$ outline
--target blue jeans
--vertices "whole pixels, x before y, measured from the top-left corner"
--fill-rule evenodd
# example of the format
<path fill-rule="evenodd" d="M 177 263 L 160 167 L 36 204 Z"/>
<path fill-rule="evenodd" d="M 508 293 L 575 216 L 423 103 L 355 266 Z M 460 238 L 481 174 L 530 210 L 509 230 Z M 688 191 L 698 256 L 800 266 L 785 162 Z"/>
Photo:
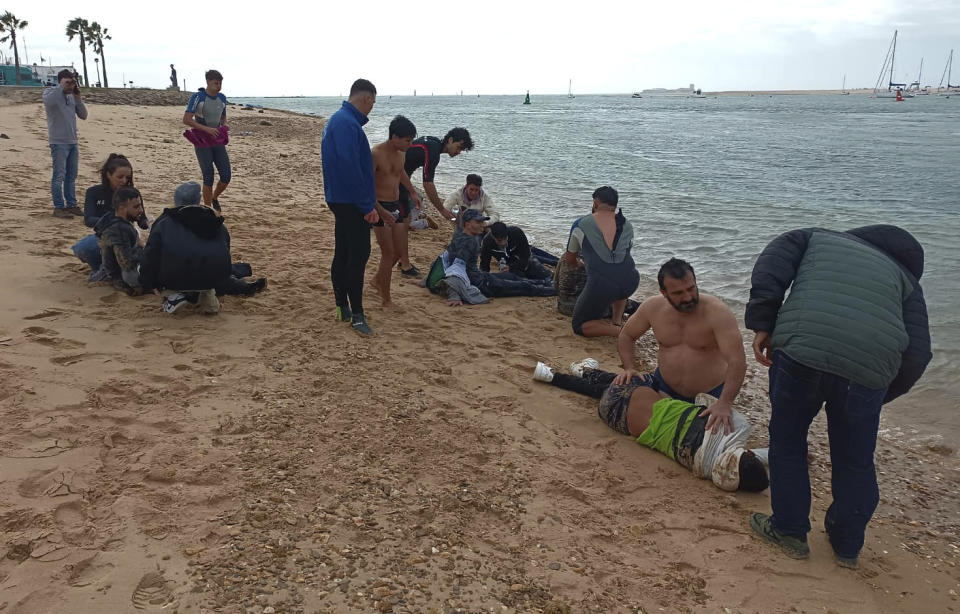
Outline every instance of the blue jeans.
<path fill-rule="evenodd" d="M 807 457 L 807 434 L 811 422 L 825 403 L 832 468 L 832 502 L 826 514 L 824 525 L 834 551 L 841 557 L 857 557 L 864 543 L 865 529 L 877 506 L 879 499 L 874 460 L 880 413 L 885 390 L 870 389 L 842 377 L 807 367 L 793 360 L 782 351 L 775 351 L 770 376 L 771 418 L 769 428 L 770 489 L 773 514 L 772 525 L 779 533 L 804 539 L 811 528 L 809 518 L 811 499 Z"/>
<path fill-rule="evenodd" d="M 53 162 L 53 171 L 51 183 L 51 191 L 54 208 L 61 209 L 65 207 L 77 207 L 78 203 L 75 190 L 75 183 L 78 172 L 78 144 L 50 144 L 50 148 Z"/>
<path fill-rule="evenodd" d="M 83 262 L 90 266 L 92 271 L 97 271 L 100 267 L 102 260 L 97 234 L 91 234 L 79 240 L 72 248 L 73 253 Z"/>
<path fill-rule="evenodd" d="M 214 165 L 219 175 L 219 181 L 225 184 L 229 183 L 231 179 L 231 170 L 230 163 L 226 148 L 223 144 L 207 148 L 195 147 L 196 156 L 199 163 L 202 175 L 203 185 L 208 187 L 212 187 L 214 183 Z"/>
<path fill-rule="evenodd" d="M 682 400 L 692 404 L 695 403 L 695 398 L 685 397 L 681 395 L 671 388 L 662 376 L 660 369 L 657 367 L 652 376 L 650 386 L 655 391 L 660 392 L 674 399 Z M 724 386 L 722 383 L 706 393 L 712 396 L 719 399 L 722 393 Z"/>

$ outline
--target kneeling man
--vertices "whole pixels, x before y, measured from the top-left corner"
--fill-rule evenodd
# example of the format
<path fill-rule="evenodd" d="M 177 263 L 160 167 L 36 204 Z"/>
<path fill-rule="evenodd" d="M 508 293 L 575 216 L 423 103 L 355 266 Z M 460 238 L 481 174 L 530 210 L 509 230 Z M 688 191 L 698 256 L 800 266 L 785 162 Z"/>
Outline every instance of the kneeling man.
<path fill-rule="evenodd" d="M 638 375 L 635 359 L 635 342 L 651 328 L 659 345 L 658 366 L 653 374 L 653 389 L 673 398 L 692 402 L 698 393 L 707 393 L 719 399 L 705 410 L 703 415 L 708 416 L 707 429 L 721 426 L 727 431 L 733 429 L 732 404 L 742 385 L 746 370 L 746 361 L 742 338 L 737 320 L 730 309 L 719 298 L 699 293 L 693 268 L 685 261 L 674 258 L 663 264 L 657 276 L 661 294 L 646 299 L 623 327 L 618 339 L 618 348 L 624 370 L 616 379 L 617 384 L 624 385 Z"/>

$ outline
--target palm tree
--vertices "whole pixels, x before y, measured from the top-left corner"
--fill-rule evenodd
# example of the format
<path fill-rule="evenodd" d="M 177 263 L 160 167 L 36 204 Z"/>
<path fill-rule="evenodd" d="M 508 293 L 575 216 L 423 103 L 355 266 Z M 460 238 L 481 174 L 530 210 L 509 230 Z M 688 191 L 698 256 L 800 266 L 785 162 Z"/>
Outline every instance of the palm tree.
<path fill-rule="evenodd" d="M 10 39 L 10 45 L 14 51 L 15 57 L 16 85 L 21 85 L 20 64 L 16 37 L 18 29 L 22 31 L 29 23 L 26 21 L 22 21 L 16 18 L 10 11 L 6 11 L 4 14 L 0 15 L 0 34 L 4 34 L 0 39 L 0 44 Z"/>
<path fill-rule="evenodd" d="M 79 37 L 79 41 L 83 64 L 84 76 L 84 86 L 89 84 L 87 69 L 86 54 L 86 45 L 89 39 L 89 24 L 87 20 L 78 17 L 73 19 L 67 24 L 66 33 L 68 40 L 72 41 L 75 36 Z"/>
<path fill-rule="evenodd" d="M 100 59 L 103 66 L 103 87 L 108 87 L 107 71 L 103 49 L 103 40 L 112 40 L 107 28 L 103 28 L 95 21 L 90 24 L 88 32 L 89 34 L 89 43 L 93 46 L 94 52 L 100 55 Z"/>

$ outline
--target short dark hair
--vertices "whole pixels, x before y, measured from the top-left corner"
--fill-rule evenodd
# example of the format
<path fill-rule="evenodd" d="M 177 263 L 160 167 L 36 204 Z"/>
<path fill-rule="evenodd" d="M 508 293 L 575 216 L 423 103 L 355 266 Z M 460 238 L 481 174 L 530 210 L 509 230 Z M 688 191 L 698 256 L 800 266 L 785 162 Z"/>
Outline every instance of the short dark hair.
<path fill-rule="evenodd" d="M 395 136 L 402 138 L 415 138 L 417 134 L 417 129 L 411 120 L 401 115 L 397 115 L 391 122 L 389 126 L 388 138 Z"/>
<path fill-rule="evenodd" d="M 466 185 L 474 185 L 478 187 L 482 187 L 483 183 L 482 177 L 480 175 L 471 173 L 466 176 Z"/>
<path fill-rule="evenodd" d="M 132 186 L 122 186 L 114 193 L 113 200 L 113 208 L 116 210 L 120 204 L 133 199 L 141 199 L 141 194 L 138 189 Z"/>
<path fill-rule="evenodd" d="M 602 203 L 611 207 L 615 207 L 618 205 L 619 197 L 618 192 L 613 188 L 609 186 L 601 186 L 593 192 L 592 197 Z"/>
<path fill-rule="evenodd" d="M 368 80 L 360 78 L 356 80 L 352 85 L 350 91 L 349 96 L 352 97 L 359 93 L 368 93 L 376 97 L 377 91 L 373 83 Z"/>
<path fill-rule="evenodd" d="M 683 279 L 688 272 L 692 274 L 696 280 L 696 275 L 692 266 L 684 260 L 676 258 L 672 258 L 662 265 L 658 273 L 658 282 L 660 290 L 665 290 L 664 278 L 667 276 L 674 279 Z"/>
<path fill-rule="evenodd" d="M 762 461 L 750 450 L 745 450 L 742 454 L 739 461 L 739 475 L 740 479 L 739 490 L 750 492 L 760 492 L 766 489 L 769 485 L 769 478 L 765 467 Z"/>
<path fill-rule="evenodd" d="M 211 69 L 205 72 L 205 80 L 209 81 L 212 80 L 218 80 L 222 81 L 223 77 L 221 73 L 215 69 Z"/>
<path fill-rule="evenodd" d="M 497 221 L 490 225 L 489 229 L 491 233 L 494 238 L 501 239 L 507 237 L 507 228 L 506 224 L 500 221 Z"/>
<path fill-rule="evenodd" d="M 71 79 L 75 78 L 75 71 L 71 69 L 63 69 L 58 72 L 57 79 L 58 77 L 58 82 L 66 77 Z"/>
<path fill-rule="evenodd" d="M 461 142 L 461 151 L 470 151 L 475 147 L 468 130 L 465 128 L 459 127 L 455 127 L 446 134 L 443 140 L 444 145 L 451 141 L 454 142 Z"/>

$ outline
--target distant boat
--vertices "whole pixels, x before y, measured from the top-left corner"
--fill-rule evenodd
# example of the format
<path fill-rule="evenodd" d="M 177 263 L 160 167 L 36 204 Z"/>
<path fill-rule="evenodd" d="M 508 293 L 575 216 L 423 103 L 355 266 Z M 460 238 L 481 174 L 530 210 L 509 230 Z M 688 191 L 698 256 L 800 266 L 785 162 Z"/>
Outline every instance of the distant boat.
<path fill-rule="evenodd" d="M 569 80 L 568 89 L 568 99 L 572 99 L 576 97 L 572 94 L 572 80 L 573 79 Z"/>
<path fill-rule="evenodd" d="M 526 105 L 530 105 L 531 104 L 529 91 L 528 91 L 524 100 L 522 104 Z"/>
<path fill-rule="evenodd" d="M 840 95 L 849 95 L 849 92 L 846 91 L 845 86 L 845 82 L 846 76 L 844 73 Z"/>
<path fill-rule="evenodd" d="M 921 88 L 921 82 L 923 63 L 923 57 L 921 59 L 920 67 L 918 71 L 918 75 L 915 81 L 908 86 L 907 91 L 912 91 L 916 95 L 929 95 L 929 90 Z"/>
<path fill-rule="evenodd" d="M 937 90 L 938 95 L 948 97 L 950 96 L 952 88 L 960 88 L 960 85 L 953 85 L 950 83 L 952 76 L 952 63 L 954 50 L 950 50 L 949 57 L 939 84 Z M 940 92 L 941 88 L 943 85 L 945 79 L 947 84 L 946 88 L 946 92 Z"/>
<path fill-rule="evenodd" d="M 878 98 L 891 98 L 899 100 L 915 97 L 913 93 L 905 91 L 906 83 L 895 83 L 893 80 L 897 37 L 898 33 L 895 29 L 895 32 L 873 91 L 873 97 Z M 889 76 L 887 88 L 884 90 L 880 89 L 880 85 L 887 71 L 889 66 Z"/>
<path fill-rule="evenodd" d="M 639 93 L 633 93 L 631 97 L 632 98 L 637 99 L 642 98 L 642 95 Z"/>

